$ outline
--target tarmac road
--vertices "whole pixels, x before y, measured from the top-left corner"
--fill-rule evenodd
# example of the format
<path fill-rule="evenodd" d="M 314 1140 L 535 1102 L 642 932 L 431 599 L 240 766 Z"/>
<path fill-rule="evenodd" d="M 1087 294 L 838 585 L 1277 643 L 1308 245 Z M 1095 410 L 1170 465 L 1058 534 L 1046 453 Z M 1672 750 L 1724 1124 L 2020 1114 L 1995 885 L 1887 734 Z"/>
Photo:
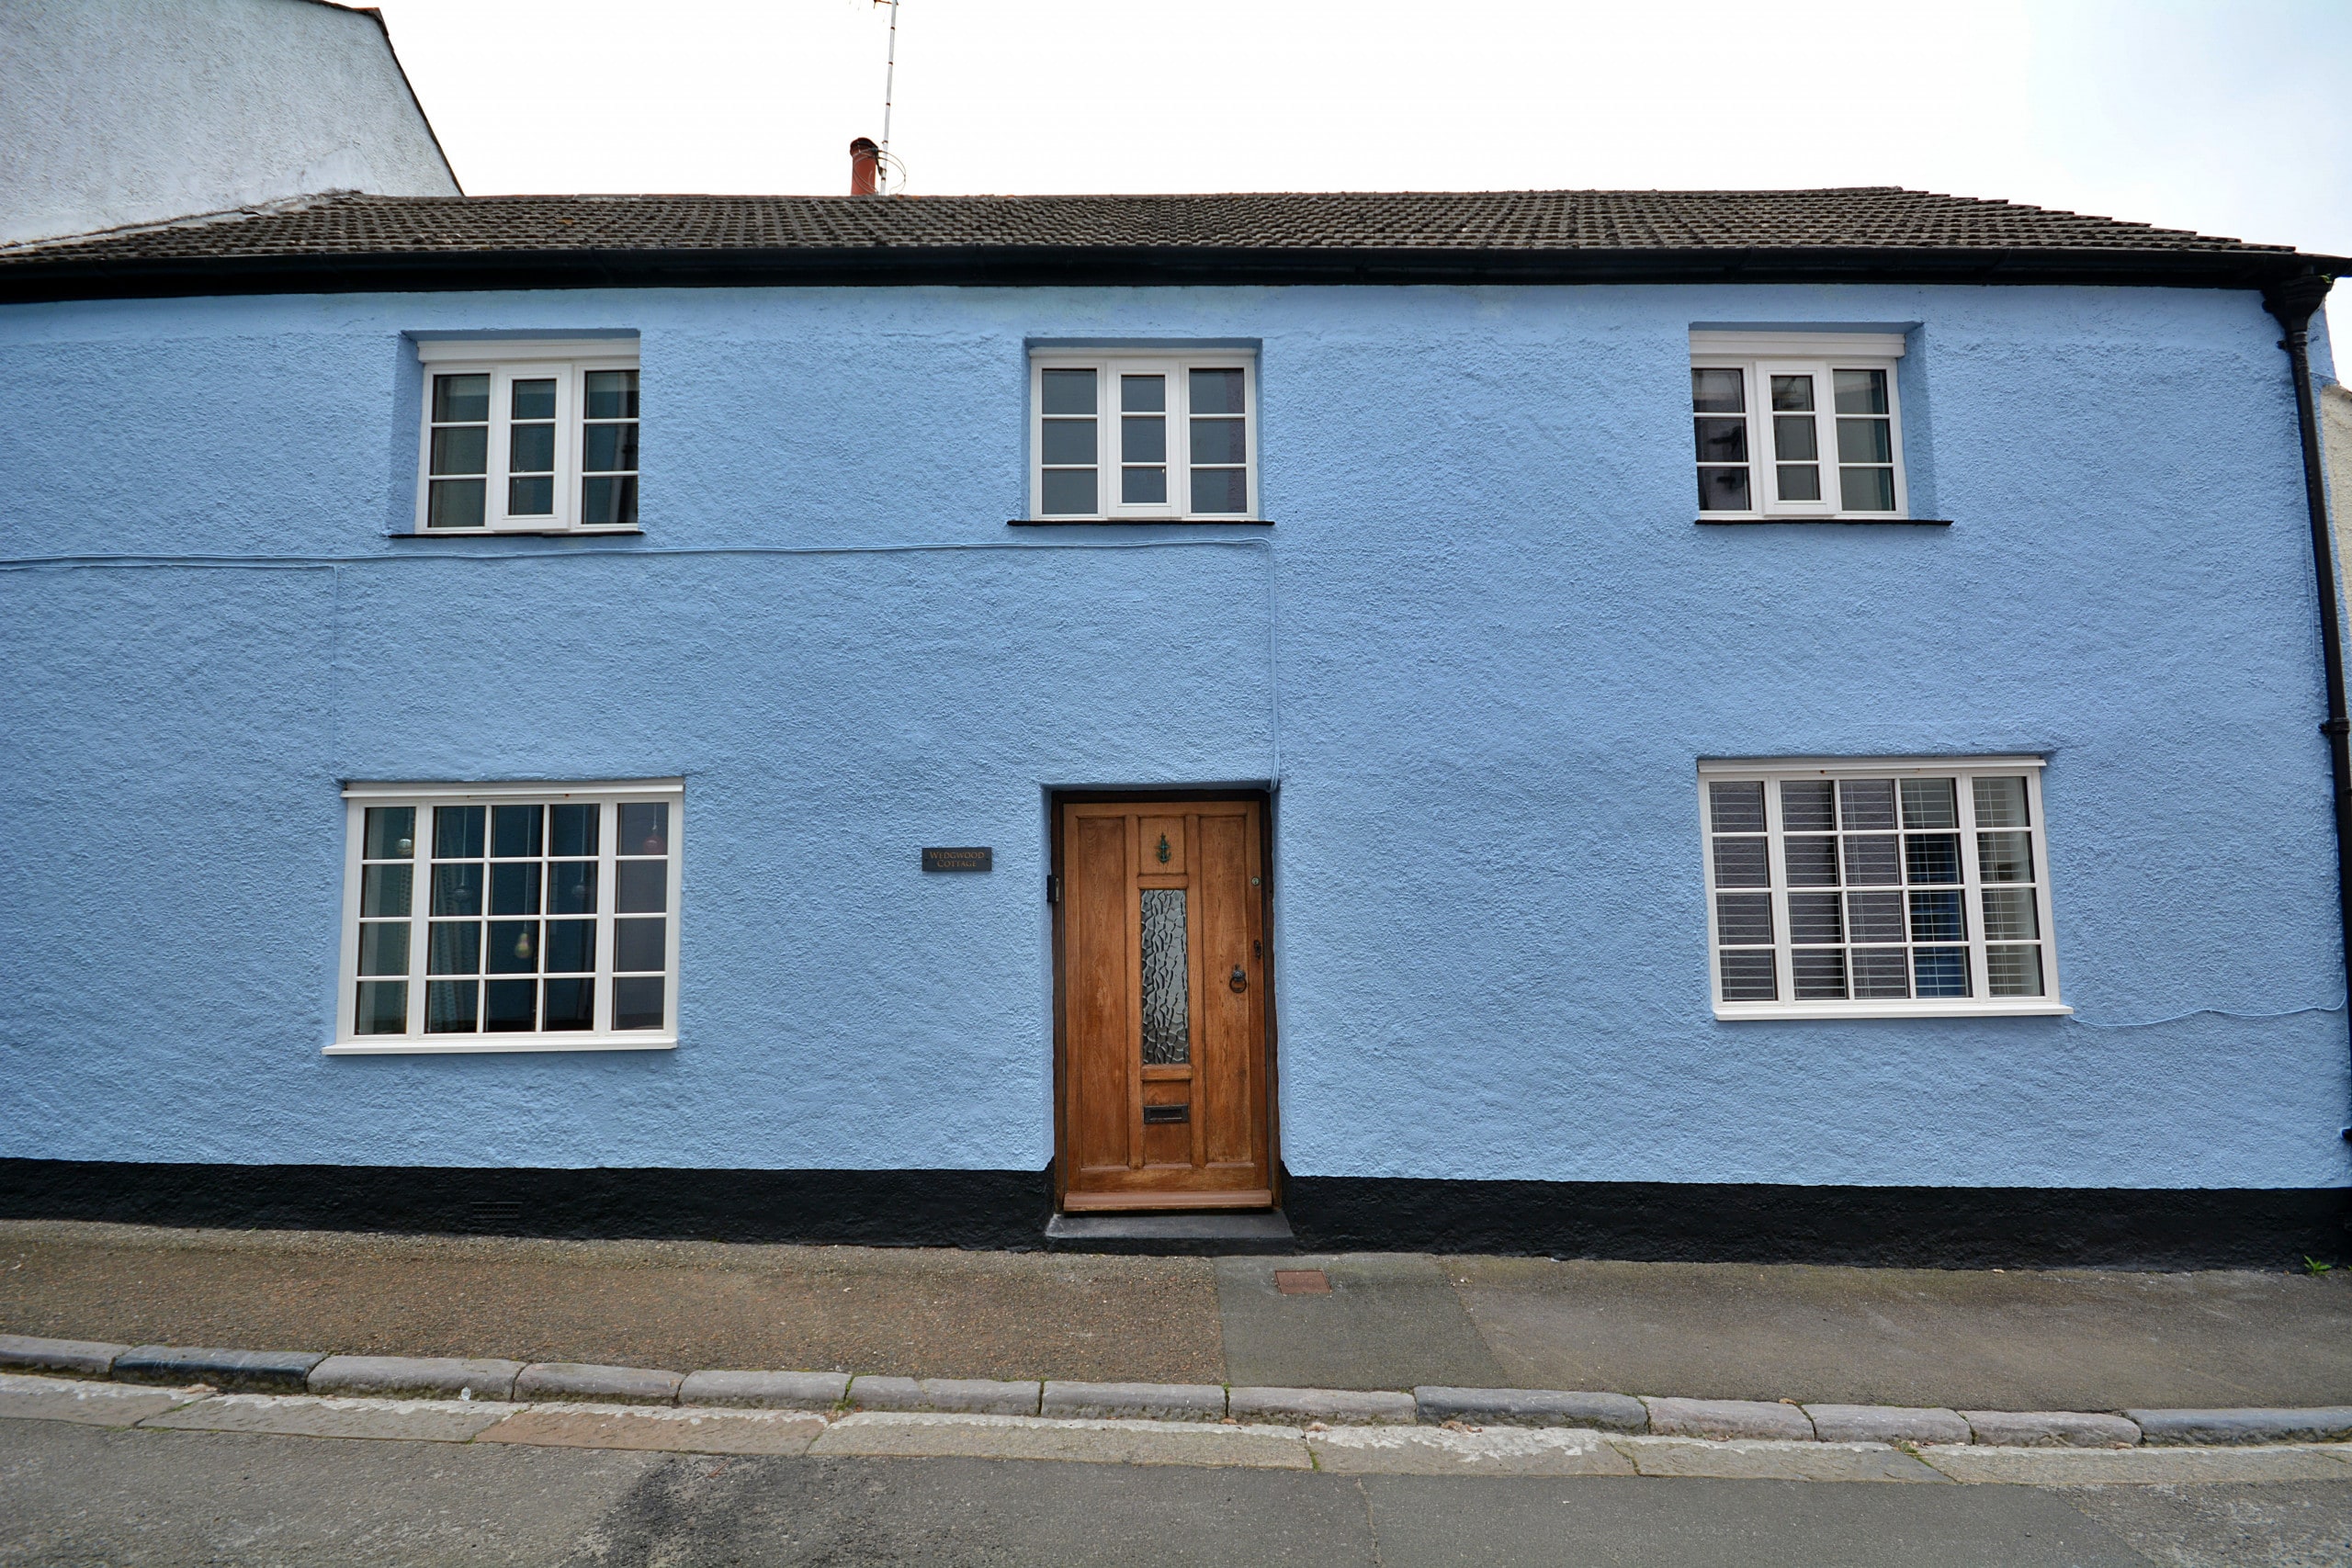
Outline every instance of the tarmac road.
<path fill-rule="evenodd" d="M 0 1419 L 0 1563 L 144 1565 L 717 1564 L 1333 1564 L 1710 1565 L 1950 1563 L 1979 1568 L 2136 1565 L 2332 1568 L 2352 1561 L 2352 1482 L 2061 1488 L 1611 1478 L 1351 1476 L 1295 1472 L 974 1460 L 742 1458 L 480 1444 L 345 1440 L 91 1427 L 61 1422 Z"/>

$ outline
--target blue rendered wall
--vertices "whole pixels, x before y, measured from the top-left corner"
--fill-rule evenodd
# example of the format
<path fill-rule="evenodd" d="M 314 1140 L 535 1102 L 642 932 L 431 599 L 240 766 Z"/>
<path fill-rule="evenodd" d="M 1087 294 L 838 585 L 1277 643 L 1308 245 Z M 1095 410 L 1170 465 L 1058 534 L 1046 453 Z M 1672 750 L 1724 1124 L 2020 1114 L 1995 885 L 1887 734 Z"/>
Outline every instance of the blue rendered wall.
<path fill-rule="evenodd" d="M 2347 1077 L 2312 582 L 2294 421 L 2276 328 L 2251 296 L 2178 290 L 1698 288 L 710 290 L 96 302 L 0 310 L 0 668 L 8 849 L 0 857 L 0 1154 L 69 1158 L 466 1165 L 1039 1168 L 1052 1152 L 1043 802 L 1053 787 L 1280 781 L 1276 846 L 1283 1156 L 1297 1174 L 1896 1184 L 2295 1187 L 2346 1184 Z M 332 1059 L 344 779 L 679 776 L 687 782 L 680 1048 L 673 1054 Z M 1709 1016 L 1694 761 L 1702 755 L 2044 752 L 2059 961 L 2076 1019 L 1717 1023 Z M 615 330 L 642 334 L 646 536 L 625 541 L 401 540 L 413 507 L 417 371 L 404 333 Z M 1904 380 L 1914 495 L 1951 528 L 1693 527 L 1685 367 L 1692 322 L 1915 323 Z M 1265 530 L 1021 529 L 1025 343 L 1043 338 L 1261 340 Z M 922 843 L 993 843 L 992 876 L 924 878 L 913 852 Z"/>

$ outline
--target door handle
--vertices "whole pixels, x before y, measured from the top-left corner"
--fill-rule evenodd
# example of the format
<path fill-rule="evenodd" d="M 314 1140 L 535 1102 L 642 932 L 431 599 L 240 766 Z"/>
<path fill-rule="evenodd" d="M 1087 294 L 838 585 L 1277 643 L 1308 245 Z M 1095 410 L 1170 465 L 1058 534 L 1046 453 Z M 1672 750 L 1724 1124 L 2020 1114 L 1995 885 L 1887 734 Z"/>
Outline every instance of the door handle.
<path fill-rule="evenodd" d="M 1229 988 L 1236 993 L 1245 992 L 1248 988 L 1249 983 L 1245 970 L 1239 965 L 1235 965 L 1228 979 Z"/>

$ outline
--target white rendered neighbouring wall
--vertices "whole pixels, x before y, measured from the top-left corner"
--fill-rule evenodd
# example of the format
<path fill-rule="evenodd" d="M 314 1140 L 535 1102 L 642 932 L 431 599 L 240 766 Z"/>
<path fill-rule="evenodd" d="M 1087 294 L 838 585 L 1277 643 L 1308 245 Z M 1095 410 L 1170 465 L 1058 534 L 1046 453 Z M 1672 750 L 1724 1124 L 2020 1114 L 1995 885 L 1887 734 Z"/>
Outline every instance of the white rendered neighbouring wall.
<path fill-rule="evenodd" d="M 19 242 L 220 210 L 334 189 L 410 196 L 459 196 L 458 186 L 375 15 L 311 0 L 0 0 L 0 243 Z"/>

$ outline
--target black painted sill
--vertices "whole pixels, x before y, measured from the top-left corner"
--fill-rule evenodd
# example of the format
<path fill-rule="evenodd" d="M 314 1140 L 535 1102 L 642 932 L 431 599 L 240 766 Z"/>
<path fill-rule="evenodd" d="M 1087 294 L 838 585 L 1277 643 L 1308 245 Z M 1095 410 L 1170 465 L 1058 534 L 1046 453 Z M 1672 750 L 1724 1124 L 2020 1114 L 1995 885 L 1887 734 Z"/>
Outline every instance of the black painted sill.
<path fill-rule="evenodd" d="M 1925 527 L 1948 527 L 1953 525 L 1949 519 L 1870 517 L 1770 516 L 1766 517 L 1716 517 L 1702 515 L 1696 519 L 1696 526 L 1806 525 Z"/>
<path fill-rule="evenodd" d="M 574 537 L 642 536 L 646 531 L 640 527 L 601 527 L 590 529 L 516 529 L 467 528 L 463 529 L 406 530 L 389 533 L 386 536 L 394 540 L 423 539 L 568 538 Z"/>
<path fill-rule="evenodd" d="M 1135 518 L 1057 517 L 1010 519 L 1007 525 L 1017 527 L 1049 526 L 1084 526 L 1125 527 L 1176 525 L 1194 526 L 1225 525 L 1272 527 L 1272 520 L 1232 516 L 1194 516 L 1191 517 Z"/>

